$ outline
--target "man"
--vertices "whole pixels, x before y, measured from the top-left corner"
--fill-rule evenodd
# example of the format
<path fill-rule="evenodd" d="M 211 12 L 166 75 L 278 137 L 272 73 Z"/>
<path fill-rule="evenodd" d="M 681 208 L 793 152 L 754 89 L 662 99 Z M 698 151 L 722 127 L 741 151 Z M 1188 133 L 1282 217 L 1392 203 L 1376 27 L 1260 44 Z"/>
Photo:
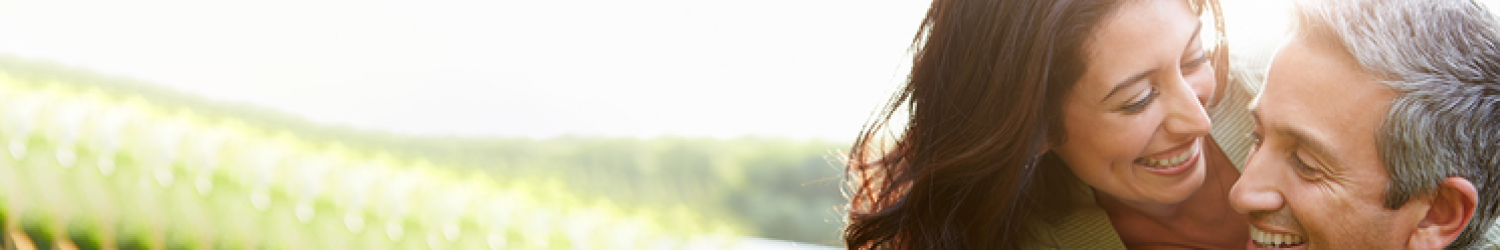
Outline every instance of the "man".
<path fill-rule="evenodd" d="M 1240 179 L 1231 191 L 1231 202 L 1235 209 L 1248 215 L 1252 225 L 1251 247 L 1295 247 L 1351 249 L 1436 248 L 1471 248 L 1486 244 L 1485 234 L 1500 208 L 1500 131 L 1500 25 L 1483 6 L 1468 0 L 1310 0 L 1296 2 L 1292 34 L 1272 61 L 1263 91 L 1251 109 L 1255 118 L 1254 147 Z"/>

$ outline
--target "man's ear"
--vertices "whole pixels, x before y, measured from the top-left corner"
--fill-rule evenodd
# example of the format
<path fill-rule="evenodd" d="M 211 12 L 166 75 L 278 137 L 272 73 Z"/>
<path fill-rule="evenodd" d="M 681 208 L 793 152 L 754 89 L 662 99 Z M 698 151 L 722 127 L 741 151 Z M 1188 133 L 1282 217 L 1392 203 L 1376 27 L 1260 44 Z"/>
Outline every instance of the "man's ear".
<path fill-rule="evenodd" d="M 1465 178 L 1459 177 L 1449 177 L 1439 184 L 1436 191 L 1431 198 L 1428 210 L 1411 237 L 1408 247 L 1412 249 L 1438 249 L 1446 247 L 1462 233 L 1476 211 L 1478 199 L 1475 186 Z"/>

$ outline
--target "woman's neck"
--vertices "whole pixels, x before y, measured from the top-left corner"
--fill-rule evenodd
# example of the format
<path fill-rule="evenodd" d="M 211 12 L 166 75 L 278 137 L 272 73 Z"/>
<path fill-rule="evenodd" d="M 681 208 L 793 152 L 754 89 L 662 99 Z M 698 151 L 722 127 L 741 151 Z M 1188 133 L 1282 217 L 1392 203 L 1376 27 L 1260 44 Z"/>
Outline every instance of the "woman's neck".
<path fill-rule="evenodd" d="M 1116 198 L 1104 192 L 1094 191 L 1096 200 L 1100 207 L 1114 215 L 1122 209 L 1128 209 L 1134 212 L 1148 217 L 1154 220 L 1165 221 L 1175 220 L 1180 214 L 1182 205 L 1197 196 L 1196 192 L 1187 199 L 1183 200 L 1183 202 L 1167 204 L 1148 202 L 1132 202 Z M 1209 185 L 1205 181 L 1204 186 Z"/>

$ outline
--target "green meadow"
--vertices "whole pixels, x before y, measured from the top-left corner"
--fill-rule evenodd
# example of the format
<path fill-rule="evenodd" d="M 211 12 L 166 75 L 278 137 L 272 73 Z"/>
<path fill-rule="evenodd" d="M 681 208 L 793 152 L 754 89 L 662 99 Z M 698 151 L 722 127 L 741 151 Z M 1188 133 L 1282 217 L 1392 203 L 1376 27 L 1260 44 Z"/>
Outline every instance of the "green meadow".
<path fill-rule="evenodd" d="M 250 249 L 525 249 L 734 248 L 742 239 L 759 238 L 839 246 L 843 176 L 838 154 L 847 148 L 848 142 L 752 137 L 729 139 L 678 137 L 637 138 L 572 136 L 546 138 L 446 137 L 402 135 L 312 122 L 307 119 L 249 105 L 221 102 L 137 81 L 55 64 L 0 56 L 0 217 L 9 247 L 28 244 L 40 247 Z"/>

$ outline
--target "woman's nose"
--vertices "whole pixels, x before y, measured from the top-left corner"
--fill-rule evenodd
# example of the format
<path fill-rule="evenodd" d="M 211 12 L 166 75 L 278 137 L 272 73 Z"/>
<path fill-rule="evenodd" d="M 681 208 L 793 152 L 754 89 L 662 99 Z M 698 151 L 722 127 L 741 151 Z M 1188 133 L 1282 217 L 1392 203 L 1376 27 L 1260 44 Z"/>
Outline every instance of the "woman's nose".
<path fill-rule="evenodd" d="M 1167 131 L 1175 134 L 1196 136 L 1207 134 L 1211 126 L 1211 122 L 1204 107 L 1205 91 L 1211 96 L 1212 90 L 1210 86 L 1208 90 L 1195 86 L 1185 79 L 1180 78 L 1184 84 L 1178 84 L 1179 88 L 1167 97 L 1169 105 L 1169 112 L 1164 124 Z"/>

